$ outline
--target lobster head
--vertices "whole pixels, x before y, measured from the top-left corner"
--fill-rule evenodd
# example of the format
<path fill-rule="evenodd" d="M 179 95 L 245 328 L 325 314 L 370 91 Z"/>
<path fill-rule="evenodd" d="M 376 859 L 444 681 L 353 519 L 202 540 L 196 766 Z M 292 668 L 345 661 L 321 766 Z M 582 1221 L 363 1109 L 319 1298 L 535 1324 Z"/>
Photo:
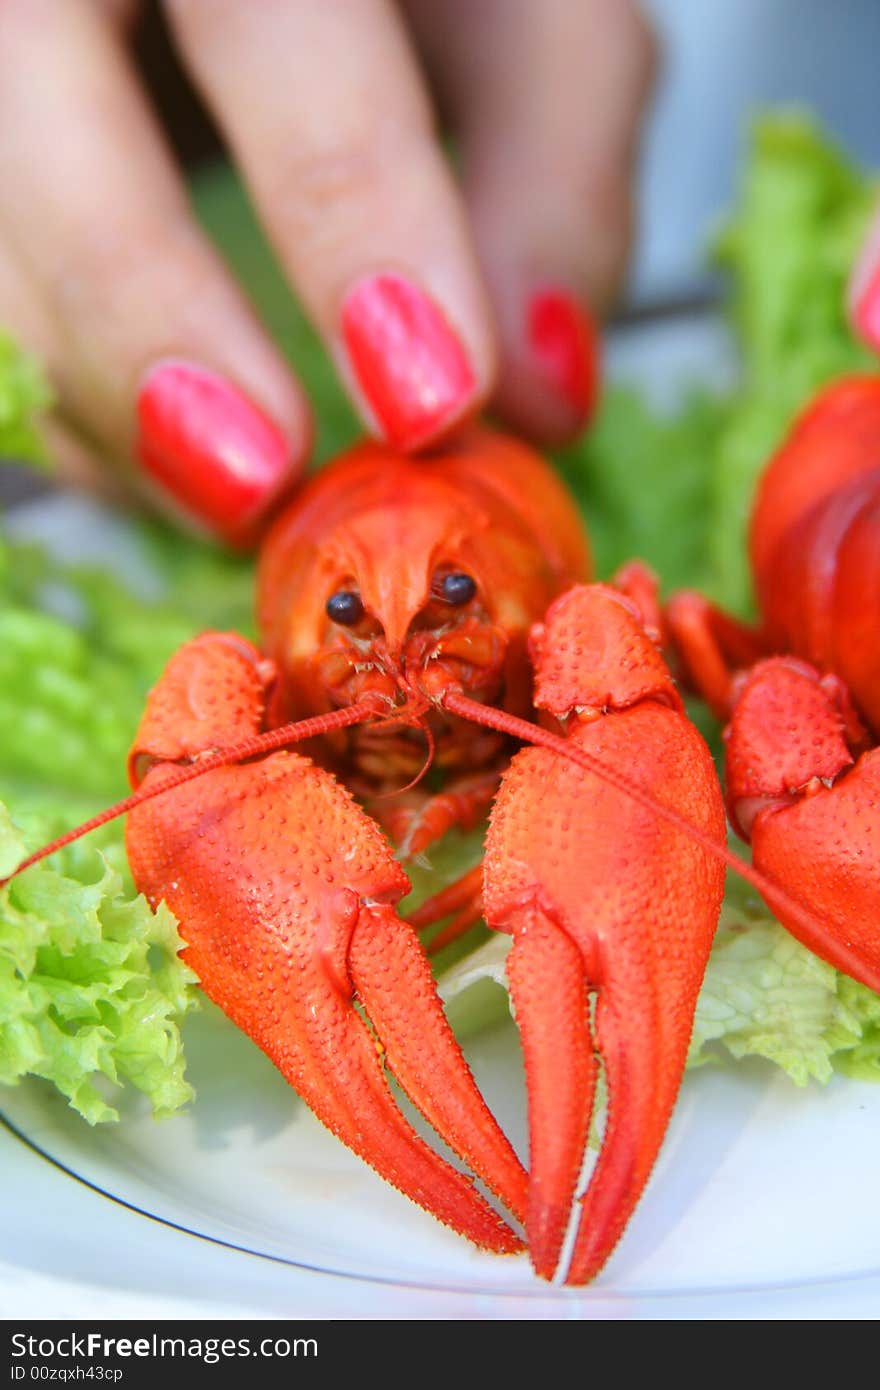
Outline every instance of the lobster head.
<path fill-rule="evenodd" d="M 294 718 L 365 700 L 375 700 L 377 712 L 419 716 L 450 688 L 522 711 L 529 706 L 524 652 L 528 628 L 572 574 L 585 572 L 587 561 L 580 536 L 565 536 L 546 547 L 535 542 L 534 513 L 547 507 L 546 474 L 526 448 L 482 430 L 471 433 L 453 450 L 413 459 L 376 444 L 362 444 L 320 471 L 275 523 L 264 544 L 259 569 L 258 610 L 265 651 L 278 665 L 288 697 L 285 714 Z"/>

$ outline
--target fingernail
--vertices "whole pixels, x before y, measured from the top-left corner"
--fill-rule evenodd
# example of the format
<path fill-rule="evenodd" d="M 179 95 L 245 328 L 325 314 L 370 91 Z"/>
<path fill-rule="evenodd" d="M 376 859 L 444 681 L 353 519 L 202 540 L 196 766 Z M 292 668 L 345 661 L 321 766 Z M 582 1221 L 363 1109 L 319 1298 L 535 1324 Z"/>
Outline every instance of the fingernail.
<path fill-rule="evenodd" d="M 549 288 L 535 293 L 528 305 L 526 330 L 529 346 L 537 371 L 548 386 L 561 397 L 569 408 L 583 421 L 590 417 L 597 401 L 600 375 L 600 353 L 597 327 L 592 318 L 567 291 Z"/>
<path fill-rule="evenodd" d="M 187 512 L 227 541 L 247 540 L 250 527 L 292 477 L 294 461 L 290 444 L 280 429 L 243 392 L 224 377 L 197 364 L 169 358 L 154 365 L 143 378 L 137 398 L 138 458 L 149 476 Z"/>
<path fill-rule="evenodd" d="M 861 337 L 875 350 L 880 350 L 880 268 L 879 266 L 857 299 L 853 311 L 853 322 Z"/>
<path fill-rule="evenodd" d="M 350 290 L 342 306 L 342 335 L 356 380 L 388 442 L 404 450 L 429 442 L 463 414 L 474 393 L 476 380 L 465 350 L 440 308 L 418 287 L 399 275 L 379 274 L 360 281 Z"/>

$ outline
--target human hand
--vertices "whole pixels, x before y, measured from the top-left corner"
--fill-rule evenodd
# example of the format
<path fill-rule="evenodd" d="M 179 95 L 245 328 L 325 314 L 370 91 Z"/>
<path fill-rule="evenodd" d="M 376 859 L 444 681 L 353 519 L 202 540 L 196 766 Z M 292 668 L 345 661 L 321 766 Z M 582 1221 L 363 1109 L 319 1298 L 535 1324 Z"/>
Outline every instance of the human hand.
<path fill-rule="evenodd" d="M 179 51 L 219 123 L 279 257 L 370 431 L 407 450 L 428 444 L 485 403 L 537 441 L 561 440 L 575 433 L 589 413 L 594 380 L 589 312 L 607 309 L 625 266 L 631 227 L 630 181 L 640 118 L 650 85 L 653 46 L 633 0 L 343 0 L 317 4 L 303 0 L 164 0 Z M 51 442 L 66 475 L 105 485 L 108 477 L 183 520 L 231 540 L 244 537 L 303 468 L 310 441 L 309 406 L 298 383 L 190 213 L 185 192 L 124 45 L 139 6 L 135 0 L 5 0 L 0 12 L 0 320 L 45 363 L 58 395 Z M 457 179 L 441 149 L 432 121 L 432 95 L 461 152 Z"/>
<path fill-rule="evenodd" d="M 876 351 L 880 352 L 880 211 L 877 212 L 850 278 L 849 297 L 851 320 L 861 338 Z"/>

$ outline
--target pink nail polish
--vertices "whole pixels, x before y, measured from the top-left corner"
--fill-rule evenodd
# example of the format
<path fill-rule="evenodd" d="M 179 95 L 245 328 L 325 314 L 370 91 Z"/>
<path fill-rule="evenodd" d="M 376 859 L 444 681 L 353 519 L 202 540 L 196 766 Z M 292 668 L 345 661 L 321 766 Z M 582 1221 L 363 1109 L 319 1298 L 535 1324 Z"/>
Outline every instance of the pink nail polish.
<path fill-rule="evenodd" d="M 279 428 L 239 389 L 223 377 L 195 363 L 170 358 L 154 365 L 143 378 L 137 400 L 139 460 L 148 474 L 188 512 L 227 540 L 240 540 L 291 475 L 293 462 L 289 443 Z"/>
<path fill-rule="evenodd" d="M 465 350 L 437 304 L 417 286 L 399 275 L 379 274 L 360 281 L 349 292 L 342 306 L 342 335 L 356 379 L 388 441 L 402 450 L 413 449 L 430 441 L 465 413 L 477 383 Z"/>
<path fill-rule="evenodd" d="M 859 297 L 853 309 L 853 322 L 859 334 L 869 346 L 880 352 L 880 267 L 879 265 Z"/>
<path fill-rule="evenodd" d="M 545 381 L 583 421 L 592 414 L 597 399 L 600 373 L 600 357 L 597 327 L 591 317 L 568 292 L 549 287 L 536 293 L 528 305 L 526 330 L 529 346 L 538 371 Z"/>

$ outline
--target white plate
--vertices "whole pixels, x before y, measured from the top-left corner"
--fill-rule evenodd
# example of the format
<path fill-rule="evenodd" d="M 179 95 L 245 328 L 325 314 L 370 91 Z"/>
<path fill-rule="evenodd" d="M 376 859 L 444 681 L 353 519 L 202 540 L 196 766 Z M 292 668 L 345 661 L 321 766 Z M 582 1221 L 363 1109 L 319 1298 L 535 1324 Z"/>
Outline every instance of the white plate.
<path fill-rule="evenodd" d="M 533 1277 L 526 1259 L 482 1256 L 393 1191 L 319 1125 L 257 1049 L 211 1008 L 187 1026 L 187 1050 L 199 1100 L 189 1113 L 156 1125 L 136 1102 L 127 1104 L 124 1124 L 89 1130 L 48 1086 L 32 1083 L 8 1093 L 3 1109 L 40 1169 L 48 1158 L 61 1179 L 51 1205 L 30 1211 L 29 1248 L 18 1247 L 19 1278 L 36 1249 L 55 1275 L 73 1270 L 90 1283 L 136 1289 L 152 1272 L 157 1288 L 192 1298 L 223 1255 L 225 1313 L 248 1311 L 249 1264 L 257 1257 L 276 1296 L 317 1299 L 316 1311 L 365 1316 L 460 1316 L 462 1306 L 478 1317 L 604 1316 L 627 1317 L 727 1316 L 745 1300 L 752 1316 L 787 1303 L 795 1310 L 836 1305 L 847 1318 L 880 1310 L 880 1208 L 876 1200 L 876 1137 L 880 1130 L 880 1087 L 839 1081 L 822 1090 L 800 1091 L 761 1063 L 688 1075 L 654 1178 L 623 1241 L 602 1277 L 589 1290 L 550 1289 Z M 476 1038 L 468 1052 L 488 1101 L 522 1150 L 522 1098 L 513 1025 Z M 150 1261 L 143 1263 L 135 1223 L 148 1215 L 166 1228 Z M 121 1234 L 108 1267 L 107 1235 L 117 1228 Z"/>
<path fill-rule="evenodd" d="M 876 1196 L 876 1137 L 880 1130 L 880 1087 L 843 1081 L 800 1091 L 761 1063 L 688 1075 L 660 1161 L 630 1228 L 600 1279 L 586 1291 L 547 1287 L 533 1276 L 526 1259 L 481 1256 L 389 1188 L 317 1123 L 259 1051 L 209 1006 L 187 1025 L 187 1052 L 199 1099 L 190 1113 L 156 1125 L 136 1098 L 126 1102 L 124 1124 L 89 1129 L 48 1086 L 34 1081 L 4 1093 L 0 1147 L 6 1180 L 6 1209 L 0 1233 L 0 1316 L 314 1316 L 476 1318 L 872 1317 L 880 1311 L 880 1204 Z M 706 323 L 660 325 L 621 335 L 613 353 L 620 371 L 645 377 L 662 396 L 678 378 L 729 372 L 730 359 L 716 328 Z M 471 1041 L 468 1054 L 491 1106 L 524 1154 L 524 1105 L 515 1031 L 506 1024 Z M 44 503 L 25 526 L 51 533 L 53 513 Z"/>

